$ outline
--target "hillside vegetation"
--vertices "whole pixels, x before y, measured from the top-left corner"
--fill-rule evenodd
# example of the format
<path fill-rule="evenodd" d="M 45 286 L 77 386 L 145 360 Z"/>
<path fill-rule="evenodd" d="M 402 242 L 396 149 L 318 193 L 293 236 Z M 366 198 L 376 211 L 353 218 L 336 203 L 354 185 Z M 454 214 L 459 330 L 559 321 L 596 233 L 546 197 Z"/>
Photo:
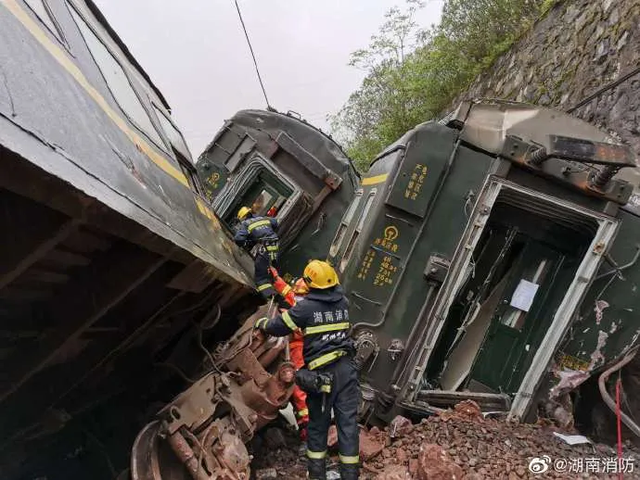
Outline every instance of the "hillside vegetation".
<path fill-rule="evenodd" d="M 446 0 L 440 25 L 424 28 L 415 21 L 415 13 L 425 5 L 421 0 L 408 0 L 402 8 L 396 7 L 389 10 L 383 23 L 367 48 L 353 52 L 349 64 L 366 71 L 366 76 L 361 85 L 350 97 L 338 113 L 330 119 L 333 132 L 343 143 L 361 171 L 366 171 L 369 163 L 382 149 L 417 124 L 437 116 L 464 90 L 477 75 L 490 66 L 497 57 L 511 46 L 515 40 L 552 6 L 555 0 Z"/>

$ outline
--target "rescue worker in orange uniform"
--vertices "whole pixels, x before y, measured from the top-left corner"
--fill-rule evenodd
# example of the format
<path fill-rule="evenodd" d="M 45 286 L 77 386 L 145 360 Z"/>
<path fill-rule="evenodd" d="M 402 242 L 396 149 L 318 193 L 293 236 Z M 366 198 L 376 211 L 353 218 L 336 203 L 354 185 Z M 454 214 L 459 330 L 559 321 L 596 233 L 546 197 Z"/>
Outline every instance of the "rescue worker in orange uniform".
<path fill-rule="evenodd" d="M 277 213 L 277 208 L 274 206 L 272 206 L 268 211 L 266 214 L 267 217 L 275 217 Z"/>
<path fill-rule="evenodd" d="M 276 292 L 280 294 L 291 307 L 292 307 L 309 292 L 309 288 L 305 281 L 301 278 L 296 281 L 292 287 L 280 277 L 276 269 L 272 267 L 271 272 L 274 279 L 273 285 Z M 307 426 L 309 419 L 308 410 L 306 402 L 306 394 L 297 384 L 292 395 L 292 401 L 295 412 L 301 440 L 306 441 L 307 431 Z M 300 330 L 296 330 L 291 335 L 289 341 L 291 360 L 297 371 L 304 366 L 303 349 L 303 335 Z"/>

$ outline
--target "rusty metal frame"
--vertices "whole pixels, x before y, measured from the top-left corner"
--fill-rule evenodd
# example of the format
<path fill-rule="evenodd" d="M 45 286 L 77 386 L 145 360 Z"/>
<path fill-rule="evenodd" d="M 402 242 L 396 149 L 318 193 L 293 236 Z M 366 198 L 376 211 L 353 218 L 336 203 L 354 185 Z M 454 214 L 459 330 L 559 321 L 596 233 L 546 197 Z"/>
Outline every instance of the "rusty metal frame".
<path fill-rule="evenodd" d="M 244 443 L 250 440 L 257 430 L 276 418 L 280 409 L 288 402 L 294 387 L 295 368 L 283 354 L 286 342 L 277 341 L 275 346 L 271 340 L 253 327 L 257 318 L 266 314 L 269 307 L 264 306 L 250 316 L 232 338 L 218 349 L 213 358 L 214 370 L 206 374 L 178 396 L 158 413 L 156 427 L 146 426 L 134 444 L 131 459 L 132 480 L 164 480 L 161 463 L 165 464 L 165 469 L 182 468 L 183 472 L 175 480 L 186 480 L 187 476 L 195 480 L 248 480 L 250 473 L 250 458 Z"/>

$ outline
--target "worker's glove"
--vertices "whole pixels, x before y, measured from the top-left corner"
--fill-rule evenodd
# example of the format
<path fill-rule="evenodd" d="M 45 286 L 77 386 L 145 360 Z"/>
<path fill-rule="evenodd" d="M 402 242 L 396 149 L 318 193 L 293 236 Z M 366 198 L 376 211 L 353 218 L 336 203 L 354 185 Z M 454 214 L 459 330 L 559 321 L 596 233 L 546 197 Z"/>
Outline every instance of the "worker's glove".
<path fill-rule="evenodd" d="M 318 374 L 318 379 L 317 381 L 318 389 L 321 393 L 325 393 L 327 394 L 331 393 L 333 379 L 331 374 L 322 373 L 324 374 Z"/>
<path fill-rule="evenodd" d="M 324 393 L 328 394 L 331 393 L 332 382 L 333 380 L 332 375 L 327 373 L 318 373 L 304 368 L 296 371 L 295 380 L 300 389 L 307 393 L 318 394 Z"/>
<path fill-rule="evenodd" d="M 264 331 L 268 322 L 268 318 L 266 317 L 262 317 L 257 320 L 254 326 L 254 328 Z"/>
<path fill-rule="evenodd" d="M 272 266 L 270 266 L 269 269 L 270 273 L 275 281 L 276 278 L 278 278 L 279 274 L 277 270 Z"/>

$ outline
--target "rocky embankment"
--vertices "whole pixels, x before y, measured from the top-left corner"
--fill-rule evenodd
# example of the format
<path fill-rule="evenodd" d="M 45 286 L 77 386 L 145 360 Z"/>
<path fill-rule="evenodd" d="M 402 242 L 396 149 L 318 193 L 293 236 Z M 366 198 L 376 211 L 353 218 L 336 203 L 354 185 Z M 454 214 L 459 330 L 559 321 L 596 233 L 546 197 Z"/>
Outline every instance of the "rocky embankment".
<path fill-rule="evenodd" d="M 416 479 L 421 480 L 542 479 L 565 478 L 572 479 L 640 479 L 640 458 L 625 445 L 622 461 L 619 468 L 615 449 L 605 445 L 589 444 L 570 445 L 553 433 L 559 430 L 548 425 L 513 424 L 500 419 L 485 419 L 477 405 L 472 402 L 462 402 L 453 409 L 415 424 L 400 416 L 384 429 L 362 430 L 360 440 L 363 479 L 388 480 Z M 301 446 L 294 435 L 271 428 L 263 435 L 259 445 L 254 446 L 254 471 L 256 479 L 305 479 L 305 461 Z M 330 461 L 329 478 L 337 478 L 337 448 L 334 435 L 329 436 L 335 455 Z M 625 470 L 620 478 L 618 470 Z"/>

